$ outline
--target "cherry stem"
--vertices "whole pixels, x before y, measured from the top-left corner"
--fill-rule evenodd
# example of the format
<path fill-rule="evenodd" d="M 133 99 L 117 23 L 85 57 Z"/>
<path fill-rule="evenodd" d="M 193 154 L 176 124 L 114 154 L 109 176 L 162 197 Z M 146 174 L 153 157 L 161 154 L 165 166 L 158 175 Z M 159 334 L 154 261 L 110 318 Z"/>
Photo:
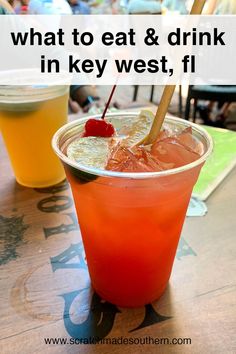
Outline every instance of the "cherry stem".
<path fill-rule="evenodd" d="M 104 119 L 108 108 L 110 104 L 112 98 L 117 85 L 115 84 L 113 87 L 108 100 L 105 106 L 105 108 L 101 117 L 101 119 Z"/>

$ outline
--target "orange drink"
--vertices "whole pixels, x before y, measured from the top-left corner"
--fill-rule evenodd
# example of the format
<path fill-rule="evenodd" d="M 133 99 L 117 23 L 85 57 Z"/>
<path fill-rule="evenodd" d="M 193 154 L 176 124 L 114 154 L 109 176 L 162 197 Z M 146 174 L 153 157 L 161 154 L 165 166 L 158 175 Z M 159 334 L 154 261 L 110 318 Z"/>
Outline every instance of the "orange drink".
<path fill-rule="evenodd" d="M 67 122 L 68 92 L 68 86 L 28 87 L 30 86 L 0 86 L 0 130 L 3 136 L 15 175 L 17 182 L 25 186 L 32 187 L 45 187 L 53 185 L 62 181 L 65 177 L 64 171 L 59 159 L 55 155 L 51 147 L 51 138 L 57 129 Z"/>
<path fill-rule="evenodd" d="M 125 147 L 121 153 L 111 154 L 105 169 L 94 167 L 88 161 L 86 166 L 69 154 L 75 148 L 75 157 L 80 146 L 76 139 L 82 139 L 81 134 L 85 121 L 84 119 L 70 123 L 60 129 L 55 135 L 53 141 L 54 149 L 63 162 L 68 180 L 71 186 L 80 226 L 92 285 L 96 292 L 104 299 L 119 306 L 128 307 L 137 307 L 151 302 L 160 297 L 166 288 L 171 272 L 174 259 L 182 228 L 193 187 L 196 182 L 202 166 L 212 149 L 212 142 L 209 136 L 203 129 L 192 123 L 176 118 L 166 118 L 165 125 L 172 131 L 185 131 L 177 134 L 176 138 L 161 135 L 158 147 L 153 145 L 155 159 L 146 160 L 144 173 L 142 169 L 144 155 L 137 160 L 129 159 L 130 149 L 126 156 Z M 137 114 L 122 114 L 116 113 L 107 115 L 106 119 L 116 127 L 117 134 L 124 134 L 127 121 L 137 118 Z M 158 161 L 158 166 L 156 171 L 145 170 Z M 114 170 L 114 163 L 119 165 L 119 170 Z M 171 140 L 179 138 L 183 143 Z M 95 164 L 102 162 L 93 158 Z M 90 154 L 94 153 L 90 147 Z M 141 150 L 134 152 L 140 154 Z M 174 154 L 177 148 L 178 154 Z M 188 147 L 183 144 L 192 145 Z M 100 161 L 102 154 L 100 150 Z M 168 154 L 164 153 L 169 149 Z"/>

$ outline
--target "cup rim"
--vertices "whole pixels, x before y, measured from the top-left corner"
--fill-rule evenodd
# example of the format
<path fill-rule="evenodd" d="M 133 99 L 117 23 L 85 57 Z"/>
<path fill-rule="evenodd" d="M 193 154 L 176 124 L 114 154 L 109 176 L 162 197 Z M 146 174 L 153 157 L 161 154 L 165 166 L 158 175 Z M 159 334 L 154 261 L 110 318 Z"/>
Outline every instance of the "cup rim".
<path fill-rule="evenodd" d="M 207 149 L 205 153 L 198 159 L 188 164 L 172 169 L 155 172 L 121 172 L 108 170 L 104 170 L 85 166 L 69 159 L 59 148 L 59 141 L 62 135 L 75 126 L 84 122 L 91 118 L 101 118 L 101 113 L 96 115 L 88 116 L 80 118 L 66 124 L 59 129 L 54 135 L 52 139 L 52 147 L 54 151 L 61 160 L 68 165 L 76 169 L 92 175 L 103 177 L 138 179 L 144 179 L 167 176 L 169 175 L 181 173 L 191 169 L 205 162 L 211 153 L 213 149 L 213 142 L 212 138 L 208 132 L 203 128 L 197 124 L 191 122 L 183 119 L 171 116 L 167 114 L 164 122 L 173 121 L 187 127 L 191 127 L 206 140 L 207 144 Z M 105 116 L 108 118 L 125 116 L 137 116 L 140 112 L 118 111 L 120 112 L 109 113 Z"/>
<path fill-rule="evenodd" d="M 0 85 L 0 105 L 3 106 L 24 104 L 28 103 L 44 101 L 48 99 L 52 99 L 64 94 L 68 91 L 69 85 L 31 85 L 33 86 L 27 85 L 19 86 L 15 85 L 11 86 L 12 85 Z"/>

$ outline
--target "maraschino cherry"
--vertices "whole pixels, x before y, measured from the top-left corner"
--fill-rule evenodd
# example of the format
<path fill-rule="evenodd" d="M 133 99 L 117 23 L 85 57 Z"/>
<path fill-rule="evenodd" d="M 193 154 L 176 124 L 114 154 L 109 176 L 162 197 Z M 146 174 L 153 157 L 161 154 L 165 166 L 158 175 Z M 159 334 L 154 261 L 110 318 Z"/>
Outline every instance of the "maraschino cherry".
<path fill-rule="evenodd" d="M 87 121 L 85 125 L 85 131 L 83 135 L 83 137 L 93 136 L 100 137 L 110 137 L 114 135 L 115 131 L 115 130 L 112 124 L 105 121 L 105 116 L 111 100 L 116 87 L 116 85 L 114 85 L 111 92 L 102 115 L 101 119 L 98 119 L 92 118 L 88 120 Z"/>
<path fill-rule="evenodd" d="M 114 135 L 115 131 L 115 130 L 112 124 L 107 122 L 103 119 L 90 119 L 86 122 L 85 127 L 85 131 L 83 135 L 83 137 L 93 136 L 100 137 L 110 137 Z"/>

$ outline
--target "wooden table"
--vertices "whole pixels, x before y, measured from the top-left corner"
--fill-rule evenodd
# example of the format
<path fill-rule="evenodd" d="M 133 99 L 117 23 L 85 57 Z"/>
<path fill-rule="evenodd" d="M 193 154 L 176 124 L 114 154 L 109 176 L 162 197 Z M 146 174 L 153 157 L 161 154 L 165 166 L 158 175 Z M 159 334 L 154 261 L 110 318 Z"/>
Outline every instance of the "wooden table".
<path fill-rule="evenodd" d="M 18 354 L 48 353 L 156 353 L 236 353 L 235 333 L 236 329 L 236 286 L 235 282 L 236 262 L 235 232 L 236 228 L 236 169 L 232 172 L 208 200 L 208 213 L 206 217 L 187 218 L 184 227 L 168 289 L 159 301 L 142 308 L 132 309 L 119 308 L 101 300 L 97 295 L 92 293 L 83 250 L 79 228 L 77 224 L 71 193 L 67 183 L 47 189 L 35 190 L 22 187 L 15 182 L 5 150 L 1 141 L 0 169 L 1 173 L 0 194 L 1 198 L 0 215 L 0 254 L 1 258 L 0 287 L 0 353 Z M 107 343 L 93 344 L 69 343 L 75 338 L 83 338 L 89 342 L 93 336 L 106 339 Z M 44 344 L 47 339 L 65 340 L 66 344 Z M 134 344 L 125 344 L 128 340 Z"/>

